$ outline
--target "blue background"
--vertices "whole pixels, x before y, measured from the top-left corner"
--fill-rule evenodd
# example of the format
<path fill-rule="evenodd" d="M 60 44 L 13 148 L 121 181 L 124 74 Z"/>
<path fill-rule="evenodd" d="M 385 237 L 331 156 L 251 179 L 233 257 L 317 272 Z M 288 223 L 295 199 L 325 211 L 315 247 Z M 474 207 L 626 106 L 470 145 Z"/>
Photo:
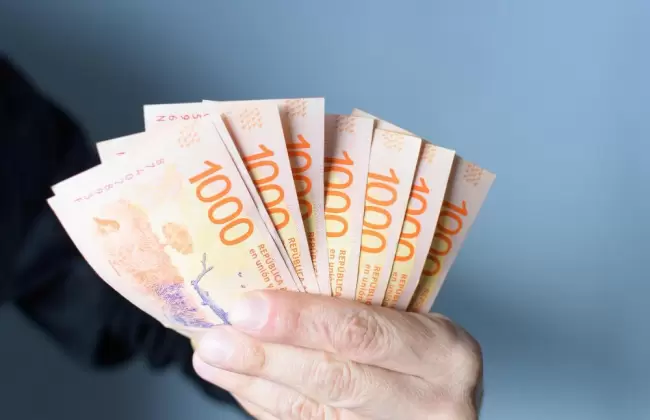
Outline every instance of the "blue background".
<path fill-rule="evenodd" d="M 650 418 L 647 404 L 650 346 L 646 322 L 650 319 L 647 262 L 650 204 L 648 155 L 650 151 L 650 56 L 650 2 L 644 1 L 349 1 L 107 1 L 0 1 L 0 46 L 33 76 L 40 86 L 79 118 L 95 142 L 143 129 L 141 106 L 146 103 L 325 95 L 328 113 L 348 113 L 354 106 L 366 109 L 462 154 L 496 173 L 498 178 L 435 307 L 465 326 L 481 341 L 485 354 L 486 396 L 482 418 L 499 420 Z M 176 419 L 187 413 L 195 420 L 219 418 L 216 409 L 172 372 L 155 377 L 137 362 L 120 372 L 91 374 L 70 363 L 52 344 L 8 308 L 0 312 L 0 397 L 4 418 Z"/>

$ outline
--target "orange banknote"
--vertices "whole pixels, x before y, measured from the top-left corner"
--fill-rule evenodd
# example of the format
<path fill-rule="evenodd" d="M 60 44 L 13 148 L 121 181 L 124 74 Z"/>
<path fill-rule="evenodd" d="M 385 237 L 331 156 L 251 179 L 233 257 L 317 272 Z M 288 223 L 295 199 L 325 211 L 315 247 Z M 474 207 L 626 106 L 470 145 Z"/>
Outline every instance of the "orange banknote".
<path fill-rule="evenodd" d="M 428 252 L 418 285 L 407 310 L 425 313 L 429 312 L 464 241 L 484 202 L 496 176 L 492 173 L 471 163 L 456 155 L 454 161 L 441 210 L 437 222 L 434 237 Z M 380 124 L 384 129 L 398 133 L 409 134 L 409 132 L 359 109 L 355 109 L 353 114 L 378 119 Z"/>
<path fill-rule="evenodd" d="M 390 277 L 406 212 L 422 141 L 416 137 L 375 128 L 371 147 L 365 198 L 365 202 L 358 276 L 355 296 L 355 300 L 368 304 L 381 305 Z"/>
<path fill-rule="evenodd" d="M 292 174 L 290 162 L 278 106 L 270 102 L 251 104 L 246 103 L 213 102 L 205 104 L 222 117 L 238 153 L 242 158 L 257 190 L 262 199 L 299 279 L 305 291 L 309 293 L 320 293 L 320 291 L 310 253 L 309 244 L 302 218 L 301 209 Z M 224 133 L 221 138 L 226 138 L 228 133 Z"/>
<path fill-rule="evenodd" d="M 130 149 L 129 154 L 109 165 L 99 165 L 59 184 L 49 204 L 84 257 L 101 277 L 117 291 L 167 326 L 182 331 L 207 328 L 228 322 L 228 314 L 233 303 L 243 291 L 269 288 L 298 291 L 298 285 L 291 281 L 287 268 L 263 223 L 234 163 L 211 123 L 204 120 L 193 125 L 140 134 L 137 147 Z"/>
<path fill-rule="evenodd" d="M 327 115 L 325 121 L 325 215 L 328 246 L 329 282 L 334 296 L 354 299 L 356 289 L 364 212 L 364 196 L 367 183 L 369 159 L 373 132 L 373 119 L 338 115 Z"/>
<path fill-rule="evenodd" d="M 324 161 L 324 98 L 297 98 L 293 99 L 273 99 L 242 101 L 232 101 L 226 102 L 229 106 L 238 105 L 272 104 L 278 107 L 283 127 L 285 141 L 301 214 L 307 239 L 314 271 L 321 294 L 330 295 L 327 259 L 327 244 L 325 228 L 324 207 L 324 175 L 323 171 Z M 216 101 L 204 101 L 204 103 L 220 103 Z"/>

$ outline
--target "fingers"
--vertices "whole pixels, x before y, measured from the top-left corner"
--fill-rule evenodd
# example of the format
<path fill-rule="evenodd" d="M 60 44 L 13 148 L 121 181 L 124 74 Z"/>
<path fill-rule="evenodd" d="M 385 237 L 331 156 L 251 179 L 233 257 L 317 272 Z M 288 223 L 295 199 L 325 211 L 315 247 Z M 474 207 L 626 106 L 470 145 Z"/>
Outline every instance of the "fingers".
<path fill-rule="evenodd" d="M 321 351 L 259 341 L 229 327 L 219 327 L 204 337 L 198 349 L 198 354 L 202 361 L 214 367 L 249 376 L 261 378 L 287 387 L 321 404 L 344 409 L 374 419 L 408 416 L 411 408 L 427 401 L 423 396 L 431 394 L 432 387 L 421 378 L 409 376 L 381 368 L 338 359 L 330 353 Z"/>
<path fill-rule="evenodd" d="M 244 375 L 213 367 L 206 363 L 202 359 L 195 355 L 193 362 L 197 374 L 205 380 L 227 390 L 242 399 L 253 404 L 263 411 L 261 415 L 268 414 L 284 420 L 323 419 L 350 420 L 354 418 L 349 413 L 345 415 L 340 410 L 320 404 L 291 389 L 264 379 Z"/>
<path fill-rule="evenodd" d="M 466 377 L 476 377 L 480 371 L 480 349 L 475 341 L 464 331 L 442 316 L 405 313 L 386 308 L 369 306 L 356 302 L 315 295 L 275 291 L 252 292 L 236 304 L 229 317 L 233 327 L 261 340 L 331 352 L 342 358 L 432 380 L 447 380 L 450 374 Z"/>

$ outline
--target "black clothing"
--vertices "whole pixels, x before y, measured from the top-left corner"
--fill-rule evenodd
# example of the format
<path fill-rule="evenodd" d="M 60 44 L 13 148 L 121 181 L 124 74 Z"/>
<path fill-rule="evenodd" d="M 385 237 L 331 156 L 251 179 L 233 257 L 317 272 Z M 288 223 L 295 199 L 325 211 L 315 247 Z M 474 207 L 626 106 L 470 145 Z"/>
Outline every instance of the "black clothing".
<path fill-rule="evenodd" d="M 163 326 L 133 305 L 101 280 L 85 261 L 71 241 L 47 204 L 46 199 L 52 195 L 49 186 L 100 163 L 95 149 L 75 122 L 33 86 L 9 60 L 0 54 L 0 189 L 2 200 L 0 210 L 0 305 L 13 303 L 20 311 L 60 345 L 68 355 L 87 367 L 98 368 L 111 367 L 139 357 L 146 359 L 153 370 L 176 365 L 209 395 L 223 402 L 236 404 L 231 395 L 198 378 L 191 367 L 192 348 L 187 339 Z"/>

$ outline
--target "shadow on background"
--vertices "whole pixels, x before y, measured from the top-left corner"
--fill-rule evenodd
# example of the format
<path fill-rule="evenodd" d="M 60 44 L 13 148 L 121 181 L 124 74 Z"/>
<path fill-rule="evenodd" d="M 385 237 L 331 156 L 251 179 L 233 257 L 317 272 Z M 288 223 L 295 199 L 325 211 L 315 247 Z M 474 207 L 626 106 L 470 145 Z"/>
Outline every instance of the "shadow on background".
<path fill-rule="evenodd" d="M 161 1 L 94 5 L 78 2 L 8 4 L 0 0 L 0 48 L 26 69 L 36 82 L 85 126 L 93 142 L 143 130 L 142 105 L 148 103 L 273 97 L 326 96 L 328 113 L 346 113 L 356 106 L 377 114 L 458 152 L 497 173 L 497 181 L 435 307 L 467 328 L 483 344 L 486 368 L 485 419 L 578 419 L 644 418 L 650 343 L 643 321 L 650 319 L 645 297 L 650 291 L 641 263 L 650 229 L 642 217 L 650 212 L 647 190 L 650 125 L 647 118 L 649 62 L 643 55 L 650 11 L 644 2 L 571 1 L 456 4 L 441 2 L 359 2 L 330 1 L 315 8 L 297 1 L 246 4 L 202 1 L 186 5 Z M 65 415 L 69 418 L 178 418 L 189 413 L 194 419 L 215 418 L 215 409 L 174 373 L 152 376 L 139 364 L 114 373 L 90 374 L 72 366 L 8 309 L 1 312 L 0 393 L 12 419 Z"/>

